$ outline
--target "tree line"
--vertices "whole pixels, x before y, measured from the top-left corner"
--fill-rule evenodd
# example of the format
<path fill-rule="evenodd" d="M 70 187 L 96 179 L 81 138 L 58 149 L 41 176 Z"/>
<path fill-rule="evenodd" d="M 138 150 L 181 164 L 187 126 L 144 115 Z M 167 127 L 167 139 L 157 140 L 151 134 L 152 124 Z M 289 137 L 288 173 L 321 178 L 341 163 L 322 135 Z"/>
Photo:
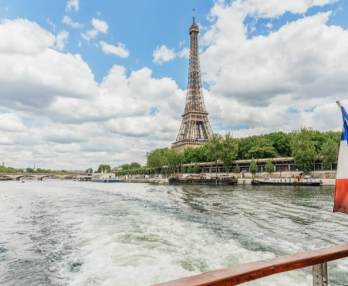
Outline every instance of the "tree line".
<path fill-rule="evenodd" d="M 173 168 L 179 165 L 189 163 L 209 162 L 219 160 L 223 161 L 225 168 L 229 169 L 235 160 L 250 159 L 257 159 L 281 157 L 293 157 L 297 168 L 302 171 L 311 171 L 315 162 L 322 162 L 324 169 L 330 169 L 332 165 L 336 163 L 340 138 L 340 132 L 336 132 L 332 131 L 322 132 L 310 129 L 302 129 L 291 133 L 279 132 L 275 132 L 264 135 L 251 136 L 243 138 L 235 138 L 230 135 L 213 135 L 211 139 L 205 144 L 197 148 L 189 148 L 181 152 L 168 148 L 156 149 L 148 153 L 146 166 L 152 168 L 159 168 L 166 166 Z M 269 170 L 272 167 L 268 166 Z"/>
<path fill-rule="evenodd" d="M 55 170 L 39 168 L 29 168 L 31 167 L 25 168 L 15 168 L 3 165 L 0 165 L 0 174 L 6 174 L 25 173 L 48 173 L 65 173 L 69 171 L 63 170 Z"/>

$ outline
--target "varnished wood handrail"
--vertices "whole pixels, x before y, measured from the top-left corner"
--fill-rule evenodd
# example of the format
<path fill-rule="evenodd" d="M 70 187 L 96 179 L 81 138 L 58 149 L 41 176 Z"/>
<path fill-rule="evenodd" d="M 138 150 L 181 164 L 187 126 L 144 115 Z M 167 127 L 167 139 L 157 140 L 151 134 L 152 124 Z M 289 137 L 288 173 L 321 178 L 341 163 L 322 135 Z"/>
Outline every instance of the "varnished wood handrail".
<path fill-rule="evenodd" d="M 198 275 L 155 285 L 153 286 L 229 286 L 236 285 L 275 274 L 312 266 L 343 258 L 348 257 L 348 244 L 346 244 L 323 249 L 301 252 L 297 254 L 280 257 L 274 259 L 244 264 L 225 269 L 213 271 Z"/>

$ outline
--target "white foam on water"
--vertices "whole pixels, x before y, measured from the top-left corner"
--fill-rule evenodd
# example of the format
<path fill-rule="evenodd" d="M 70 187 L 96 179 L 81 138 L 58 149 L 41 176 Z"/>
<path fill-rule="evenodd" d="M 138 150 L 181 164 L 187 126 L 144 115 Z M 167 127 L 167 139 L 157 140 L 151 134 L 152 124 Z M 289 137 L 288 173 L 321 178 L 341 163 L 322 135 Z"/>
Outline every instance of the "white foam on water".
<path fill-rule="evenodd" d="M 300 201 L 290 193 L 274 195 L 242 188 L 225 188 L 155 186 L 140 184 L 107 184 L 47 181 L 22 184 L 14 184 L 0 185 L 0 206 L 11 219 L 7 222 L 0 219 L 0 226 L 5 228 L 8 240 L 12 237 L 17 242 L 5 244 L 18 253 L 26 248 L 22 243 L 27 244 L 30 250 L 30 241 L 22 237 L 17 240 L 11 233 L 19 227 L 29 233 L 36 230 L 16 219 L 28 217 L 37 208 L 42 207 L 44 216 L 56 216 L 57 222 L 52 227 L 60 227 L 70 235 L 58 236 L 65 240 L 47 251 L 55 251 L 67 244 L 72 250 L 63 253 L 59 260 L 50 266 L 52 271 L 58 271 L 58 284 L 78 286 L 87 285 L 114 285 L 123 286 L 149 285 L 203 272 L 237 265 L 248 262 L 272 258 L 278 255 L 291 253 L 332 243 L 341 242 L 348 232 L 348 228 L 341 217 L 329 221 L 328 205 L 314 200 L 312 204 L 324 204 L 323 208 L 316 210 L 297 203 Z M 245 285 L 275 286 L 284 285 L 311 285 L 310 270 L 285 273 L 260 280 Z M 336 271 L 340 273 L 348 270 L 348 263 L 337 263 Z M 331 233 L 339 227 L 343 233 L 335 236 Z M 49 221 L 38 225 L 46 228 Z M 57 234 L 52 229 L 51 237 L 55 238 Z M 291 199 L 283 198 L 287 194 Z M 36 215 L 40 218 L 40 209 Z M 4 187 L 12 189 L 7 191 Z"/>
<path fill-rule="evenodd" d="M 209 230 L 205 229 L 201 223 L 180 220 L 173 216 L 167 216 L 162 213 L 158 213 L 150 208 L 138 208 L 133 211 L 131 206 L 126 216 L 120 218 L 120 222 L 103 224 L 103 217 L 85 221 L 82 229 L 84 235 L 79 253 L 74 254 L 79 258 L 82 265 L 79 272 L 69 276 L 72 285 L 76 286 L 85 285 L 148 285 L 212 270 L 240 264 L 240 263 L 272 258 L 275 254 L 264 251 L 251 251 L 241 246 L 239 242 L 232 239 L 228 240 L 222 239 Z M 254 285 L 279 285 L 280 281 L 286 281 L 293 285 L 305 285 L 308 280 L 307 274 L 289 274 L 269 279 Z"/>

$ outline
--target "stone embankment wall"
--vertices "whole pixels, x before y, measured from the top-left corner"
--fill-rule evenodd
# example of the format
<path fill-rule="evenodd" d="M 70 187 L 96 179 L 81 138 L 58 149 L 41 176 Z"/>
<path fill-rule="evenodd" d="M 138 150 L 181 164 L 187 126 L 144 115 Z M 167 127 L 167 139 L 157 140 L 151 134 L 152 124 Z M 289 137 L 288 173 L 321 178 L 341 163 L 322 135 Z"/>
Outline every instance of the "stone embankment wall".
<path fill-rule="evenodd" d="M 126 176 L 122 176 L 119 178 L 121 182 L 136 183 L 144 183 L 163 184 L 168 184 L 168 178 L 165 177 L 160 175 L 158 176 L 152 177 L 141 175 L 130 175 Z"/>
<path fill-rule="evenodd" d="M 310 175 L 316 178 L 320 178 L 322 181 L 323 185 L 330 186 L 335 186 L 335 183 L 336 171 L 314 171 L 316 172 L 311 172 Z M 275 172 L 271 174 L 267 173 L 257 173 L 254 178 L 265 178 L 269 177 L 274 178 L 295 178 L 301 175 L 303 173 L 301 172 L 294 171 L 290 172 Z M 238 184 L 251 184 L 252 179 L 253 175 L 248 172 L 244 172 L 246 173 L 234 174 L 233 175 L 238 178 Z"/>
<path fill-rule="evenodd" d="M 162 175 L 153 176 L 143 175 L 134 175 L 130 176 L 123 176 L 120 178 L 122 182 L 143 183 L 168 184 L 168 178 Z M 335 181 L 336 171 L 317 171 L 310 173 L 313 177 L 322 179 L 323 185 L 331 186 L 335 186 Z M 253 176 L 250 172 L 244 172 L 242 173 L 217 173 L 216 176 L 230 176 L 238 178 L 238 184 L 244 185 L 251 184 Z M 271 174 L 267 173 L 257 173 L 254 178 L 264 178 L 268 177 L 277 178 L 281 177 L 284 178 L 295 178 L 301 175 L 303 173 L 299 172 L 291 171 L 293 172 L 275 172 Z M 212 175 L 212 173 L 207 173 L 206 176 Z"/>

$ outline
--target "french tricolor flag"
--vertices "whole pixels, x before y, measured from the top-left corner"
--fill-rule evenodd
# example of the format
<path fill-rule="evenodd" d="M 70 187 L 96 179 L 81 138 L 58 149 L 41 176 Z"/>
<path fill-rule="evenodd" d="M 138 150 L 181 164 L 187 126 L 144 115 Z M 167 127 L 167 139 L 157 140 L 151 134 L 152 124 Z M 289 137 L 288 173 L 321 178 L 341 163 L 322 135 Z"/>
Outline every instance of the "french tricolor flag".
<path fill-rule="evenodd" d="M 337 103 L 340 108 L 342 113 L 343 123 L 343 130 L 341 138 L 338 159 L 336 179 L 336 186 L 334 202 L 334 212 L 339 212 L 348 213 L 348 115 L 346 111 L 342 105 L 338 101 Z"/>

